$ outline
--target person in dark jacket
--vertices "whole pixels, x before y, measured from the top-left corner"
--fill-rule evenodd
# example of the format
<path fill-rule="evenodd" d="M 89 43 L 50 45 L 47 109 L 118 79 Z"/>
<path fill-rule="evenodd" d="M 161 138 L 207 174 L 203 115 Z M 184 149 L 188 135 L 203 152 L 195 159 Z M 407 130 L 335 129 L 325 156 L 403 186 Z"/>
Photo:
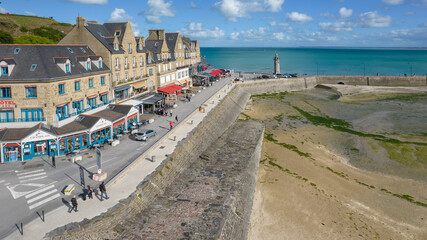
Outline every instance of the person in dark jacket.
<path fill-rule="evenodd" d="M 103 201 L 103 197 L 105 193 L 105 199 L 109 199 L 108 194 L 107 196 L 106 188 L 104 182 L 104 180 L 99 187 L 99 189 L 101 192 L 101 201 Z"/>
<path fill-rule="evenodd" d="M 71 200 L 72 206 L 72 207 L 69 211 L 70 214 L 74 209 L 76 213 L 78 210 L 77 211 L 77 206 L 78 206 L 76 197 L 75 194 Z"/>
<path fill-rule="evenodd" d="M 89 187 L 88 192 L 87 194 L 89 199 L 93 199 L 93 188 L 91 187 Z"/>

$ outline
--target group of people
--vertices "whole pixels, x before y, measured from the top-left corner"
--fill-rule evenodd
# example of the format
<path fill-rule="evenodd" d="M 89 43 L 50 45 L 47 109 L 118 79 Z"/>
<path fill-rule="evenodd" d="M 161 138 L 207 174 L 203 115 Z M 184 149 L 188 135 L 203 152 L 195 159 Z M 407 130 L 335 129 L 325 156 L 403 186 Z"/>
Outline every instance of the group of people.
<path fill-rule="evenodd" d="M 100 193 L 101 191 L 100 197 L 100 201 L 104 201 L 103 200 L 105 194 L 105 199 L 109 199 L 106 189 L 104 181 L 100 184 L 99 189 Z M 75 212 L 79 211 L 77 209 L 78 206 L 77 199 L 76 195 L 74 195 L 71 200 L 71 204 L 72 206 L 70 210 L 67 212 L 71 213 L 74 209 Z M 93 199 L 93 194 L 95 193 L 93 188 L 88 186 L 88 188 L 87 192 L 83 193 L 83 197 L 81 197 L 85 200 L 86 198 L 86 194 L 89 199 Z"/>

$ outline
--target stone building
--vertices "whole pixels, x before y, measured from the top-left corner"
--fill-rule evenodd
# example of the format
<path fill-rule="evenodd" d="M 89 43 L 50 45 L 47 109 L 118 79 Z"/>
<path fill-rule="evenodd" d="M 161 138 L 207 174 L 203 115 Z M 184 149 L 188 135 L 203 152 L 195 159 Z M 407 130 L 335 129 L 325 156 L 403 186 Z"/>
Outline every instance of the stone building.
<path fill-rule="evenodd" d="M 70 122 L 81 112 L 94 112 L 100 110 L 114 99 L 109 94 L 111 90 L 110 85 L 110 70 L 106 65 L 102 56 L 96 54 L 86 45 L 0 45 L 0 63 L 1 67 L 0 86 L 0 126 L 17 128 L 22 127 L 31 127 L 40 122 L 46 123 L 58 127 Z"/>
<path fill-rule="evenodd" d="M 76 26 L 60 42 L 60 44 L 86 44 L 98 54 L 104 58 L 107 65 L 111 70 L 111 87 L 114 88 L 114 98 L 119 101 L 150 89 L 154 89 L 155 85 L 154 81 L 155 77 L 155 70 L 151 75 L 147 68 L 146 57 L 146 51 L 144 45 L 144 37 L 135 37 L 131 27 L 130 22 L 108 22 L 103 24 L 99 24 L 95 21 L 87 21 L 82 17 L 77 17 Z"/>

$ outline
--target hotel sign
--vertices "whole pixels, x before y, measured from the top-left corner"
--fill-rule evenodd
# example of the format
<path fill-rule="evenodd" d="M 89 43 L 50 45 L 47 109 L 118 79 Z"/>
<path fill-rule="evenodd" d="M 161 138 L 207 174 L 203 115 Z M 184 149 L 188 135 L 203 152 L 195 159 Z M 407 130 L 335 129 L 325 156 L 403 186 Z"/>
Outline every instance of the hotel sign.
<path fill-rule="evenodd" d="M 39 130 L 37 130 L 37 131 L 33 133 L 27 137 L 22 140 L 22 142 L 26 142 L 41 141 L 51 139 L 55 139 L 55 136 L 52 135 L 43 131 Z"/>
<path fill-rule="evenodd" d="M 15 107 L 13 106 L 17 104 L 12 100 L 0 100 L 0 107 Z"/>

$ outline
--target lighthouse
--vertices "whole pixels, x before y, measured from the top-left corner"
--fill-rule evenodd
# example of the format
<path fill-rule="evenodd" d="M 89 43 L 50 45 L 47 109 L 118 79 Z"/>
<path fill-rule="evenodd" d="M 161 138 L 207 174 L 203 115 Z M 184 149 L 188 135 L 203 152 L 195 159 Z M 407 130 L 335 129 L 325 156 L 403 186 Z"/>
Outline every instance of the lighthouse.
<path fill-rule="evenodd" d="M 276 51 L 274 59 L 274 73 L 275 75 L 280 74 L 280 60 L 278 55 Z"/>

